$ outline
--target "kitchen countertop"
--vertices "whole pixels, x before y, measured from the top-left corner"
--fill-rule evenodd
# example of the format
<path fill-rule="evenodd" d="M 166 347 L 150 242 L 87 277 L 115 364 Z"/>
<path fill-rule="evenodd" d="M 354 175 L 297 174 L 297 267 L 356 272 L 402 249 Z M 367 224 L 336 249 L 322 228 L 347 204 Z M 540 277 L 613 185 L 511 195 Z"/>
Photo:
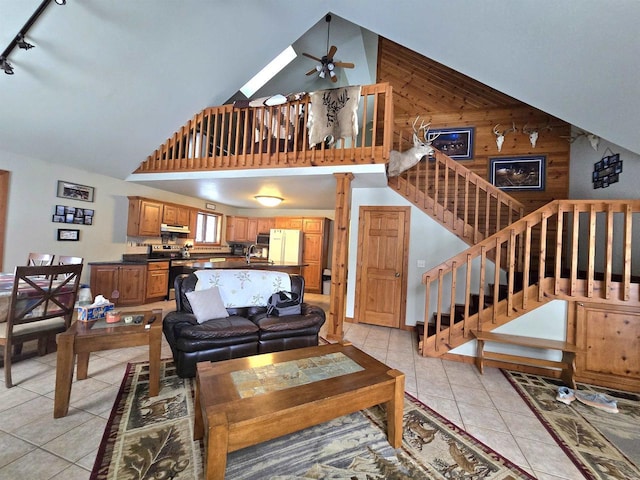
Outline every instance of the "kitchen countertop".
<path fill-rule="evenodd" d="M 271 263 L 265 258 L 252 258 L 250 265 L 245 262 L 245 256 L 239 256 L 219 254 L 199 254 L 190 258 L 184 258 L 180 257 L 172 259 L 160 258 L 150 259 L 144 254 L 124 254 L 121 260 L 88 262 L 89 265 L 135 265 L 158 262 L 167 262 L 171 260 L 190 261 L 194 261 L 193 268 L 204 269 L 217 268 L 221 269 L 242 268 L 275 269 L 289 267 L 303 267 L 308 264 L 288 263 L 282 262 L 277 264 Z M 208 260 L 214 258 L 223 258 L 227 260 L 210 262 Z"/>

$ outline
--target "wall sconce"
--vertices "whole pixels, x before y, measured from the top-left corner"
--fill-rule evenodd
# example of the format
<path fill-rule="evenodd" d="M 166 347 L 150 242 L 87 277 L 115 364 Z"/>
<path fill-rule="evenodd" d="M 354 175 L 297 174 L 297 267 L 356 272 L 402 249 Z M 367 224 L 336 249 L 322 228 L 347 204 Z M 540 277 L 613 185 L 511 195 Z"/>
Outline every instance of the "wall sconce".
<path fill-rule="evenodd" d="M 0 55 L 0 67 L 6 74 L 11 75 L 14 73 L 13 68 L 7 59 L 9 55 L 17 45 L 21 49 L 27 50 L 32 48 L 35 46 L 25 41 L 25 37 L 27 32 L 46 8 L 51 1 L 52 0 L 43 0 L 39 6 L 7 47 Z M 54 0 L 55 3 L 59 5 L 66 5 L 66 0 Z"/>
<path fill-rule="evenodd" d="M 261 204 L 264 206 L 269 207 L 274 207 L 279 205 L 284 199 L 280 197 L 275 196 L 263 195 L 256 195 L 254 198 Z"/>

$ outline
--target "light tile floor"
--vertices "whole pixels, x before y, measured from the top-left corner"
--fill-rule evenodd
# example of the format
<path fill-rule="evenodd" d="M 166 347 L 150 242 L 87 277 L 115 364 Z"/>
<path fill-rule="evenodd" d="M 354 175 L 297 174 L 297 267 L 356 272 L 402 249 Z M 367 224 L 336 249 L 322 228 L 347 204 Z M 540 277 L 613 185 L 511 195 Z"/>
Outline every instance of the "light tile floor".
<path fill-rule="evenodd" d="M 107 420 L 121 383 L 127 363 L 148 360 L 148 351 L 143 346 L 92 353 L 89 368 L 90 379 L 73 383 L 69 415 L 60 419 L 52 419 L 56 355 L 51 354 L 18 362 L 12 368 L 14 387 L 6 390 L 3 383 L 4 373 L 0 368 L 0 479 L 21 478 L 27 480 L 52 479 L 88 479 Z M 406 376 L 406 391 L 432 408 L 539 479 L 579 479 L 584 478 L 550 436 L 498 369 L 489 369 L 480 376 L 473 365 L 420 357 L 415 336 L 411 332 L 367 325 L 345 323 L 345 339 L 381 361 L 404 372 Z M 328 307 L 328 296 L 305 294 L 305 301 Z M 174 309 L 174 301 L 145 305 L 146 309 L 162 307 L 166 312 Z M 170 349 L 163 339 L 162 358 L 171 358 Z"/>

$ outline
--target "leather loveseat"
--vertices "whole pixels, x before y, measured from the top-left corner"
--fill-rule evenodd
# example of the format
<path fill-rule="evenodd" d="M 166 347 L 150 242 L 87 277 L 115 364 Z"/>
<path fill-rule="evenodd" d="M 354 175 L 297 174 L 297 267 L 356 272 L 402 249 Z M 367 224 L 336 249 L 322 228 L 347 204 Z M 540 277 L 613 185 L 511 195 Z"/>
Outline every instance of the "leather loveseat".
<path fill-rule="evenodd" d="M 163 321 L 163 332 L 171 348 L 178 375 L 182 377 L 194 377 L 196 373 L 196 363 L 204 361 L 217 361 L 259 354 L 318 345 L 318 333 L 325 321 L 325 312 L 318 306 L 304 303 L 304 278 L 299 275 L 289 275 L 291 283 L 291 291 L 299 294 L 301 303 L 301 314 L 280 317 L 267 315 L 265 306 L 235 307 L 226 307 L 229 316 L 225 318 L 212 318 L 199 323 L 186 294 L 195 290 L 198 277 L 194 273 L 177 276 L 175 282 L 175 291 L 176 311 L 168 313 Z"/>

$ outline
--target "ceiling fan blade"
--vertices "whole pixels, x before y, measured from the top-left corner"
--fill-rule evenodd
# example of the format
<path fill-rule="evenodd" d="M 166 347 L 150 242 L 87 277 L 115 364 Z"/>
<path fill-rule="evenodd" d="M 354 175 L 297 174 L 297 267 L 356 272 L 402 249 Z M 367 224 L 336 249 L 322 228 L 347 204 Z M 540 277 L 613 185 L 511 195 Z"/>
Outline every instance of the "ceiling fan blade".
<path fill-rule="evenodd" d="M 306 74 L 307 76 L 318 73 L 318 71 L 314 66 L 314 68 L 307 72 Z"/>
<path fill-rule="evenodd" d="M 337 47 L 333 45 L 330 48 L 328 53 L 327 54 L 327 58 L 332 59 L 337 51 Z"/>
<path fill-rule="evenodd" d="M 322 61 L 321 59 L 307 53 L 303 52 L 302 55 L 312 59 L 320 63 L 322 63 Z"/>
<path fill-rule="evenodd" d="M 342 68 L 353 68 L 355 67 L 354 63 L 348 62 L 334 62 L 334 66 Z"/>

